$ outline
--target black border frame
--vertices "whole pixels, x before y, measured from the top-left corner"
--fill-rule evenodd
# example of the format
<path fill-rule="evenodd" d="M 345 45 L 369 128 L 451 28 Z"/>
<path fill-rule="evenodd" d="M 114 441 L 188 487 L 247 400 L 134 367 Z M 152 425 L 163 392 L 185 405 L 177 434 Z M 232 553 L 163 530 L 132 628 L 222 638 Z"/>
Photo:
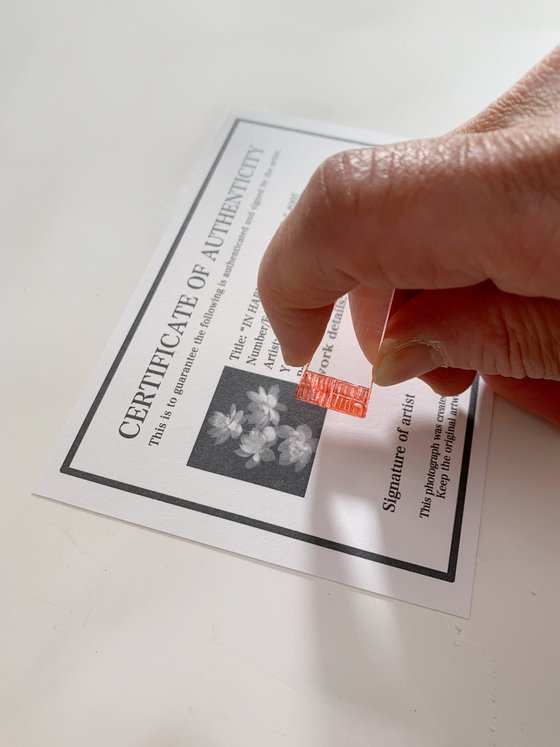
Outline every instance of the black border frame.
<path fill-rule="evenodd" d="M 470 462 L 478 393 L 478 378 L 471 387 L 455 515 L 447 571 L 441 571 L 368 551 L 231 512 L 122 482 L 73 468 L 72 463 L 87 431 L 107 390 L 152 299 L 214 174 L 219 163 L 239 124 L 243 123 L 284 130 L 337 141 L 356 146 L 367 146 L 372 144 L 307 130 L 253 120 L 239 117 L 235 119 L 220 148 L 127 334 L 60 468 L 60 472 L 73 477 L 181 507 L 315 545 L 321 547 L 451 583 L 455 581 Z"/>

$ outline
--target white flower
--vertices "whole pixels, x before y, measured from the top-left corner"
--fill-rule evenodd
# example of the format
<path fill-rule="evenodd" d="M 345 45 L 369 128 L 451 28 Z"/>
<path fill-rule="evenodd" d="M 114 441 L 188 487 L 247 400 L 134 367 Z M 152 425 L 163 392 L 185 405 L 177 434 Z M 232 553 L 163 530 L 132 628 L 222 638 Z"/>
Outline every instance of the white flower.
<path fill-rule="evenodd" d="M 266 462 L 275 460 L 275 456 L 271 449 L 267 447 L 267 435 L 262 431 L 253 428 L 248 434 L 246 433 L 241 436 L 240 443 L 240 448 L 235 450 L 235 454 L 244 458 L 248 458 L 245 467 L 251 469 L 257 466 L 261 461 Z M 276 440 L 276 434 L 274 433 L 273 439 Z M 268 436 L 272 435 L 268 432 Z"/>
<path fill-rule="evenodd" d="M 318 439 L 312 437 L 312 430 L 306 425 L 300 425 L 295 429 L 286 425 L 278 426 L 277 433 L 279 437 L 284 439 L 278 448 L 280 454 L 279 463 L 284 466 L 294 464 L 296 473 L 303 469 L 309 462 L 313 453 L 317 447 Z"/>
<path fill-rule="evenodd" d="M 286 411 L 286 406 L 278 402 L 279 389 L 279 385 L 272 385 L 267 393 L 263 386 L 259 386 L 258 392 L 248 391 L 246 393 L 250 401 L 248 407 L 250 414 L 247 418 L 248 422 L 261 429 L 271 423 L 275 426 L 280 422 L 280 412 Z"/>
<path fill-rule="evenodd" d="M 232 404 L 229 411 L 229 416 L 221 412 L 217 411 L 209 418 L 209 422 L 213 427 L 207 431 L 208 435 L 215 439 L 215 446 L 226 442 L 229 438 L 238 439 L 242 432 L 242 426 L 241 424 L 244 414 L 242 410 L 236 412 L 236 405 Z"/>
<path fill-rule="evenodd" d="M 261 432 L 265 437 L 267 445 L 273 445 L 277 440 L 277 435 L 276 428 L 270 425 L 264 427 Z"/>

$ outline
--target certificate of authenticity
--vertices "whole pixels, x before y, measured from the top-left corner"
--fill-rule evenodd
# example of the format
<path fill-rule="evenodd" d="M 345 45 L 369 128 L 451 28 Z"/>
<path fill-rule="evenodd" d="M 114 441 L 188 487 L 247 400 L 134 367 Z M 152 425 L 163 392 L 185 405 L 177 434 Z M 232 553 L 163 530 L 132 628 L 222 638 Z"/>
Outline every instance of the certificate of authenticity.
<path fill-rule="evenodd" d="M 459 615 L 468 616 L 473 582 L 491 413 L 491 395 L 480 381 L 458 397 L 439 397 L 417 380 L 386 389 L 373 388 L 368 414 L 362 421 L 293 398 L 303 370 L 286 366 L 258 296 L 256 278 L 260 258 L 279 223 L 288 214 L 317 165 L 337 151 L 395 140 L 384 135 L 248 112 L 229 116 L 192 194 L 169 229 L 114 334 L 98 368 L 55 447 L 36 491 L 41 495 L 263 561 Z M 355 340 L 345 297 L 335 306 L 325 358 L 349 355 Z"/>

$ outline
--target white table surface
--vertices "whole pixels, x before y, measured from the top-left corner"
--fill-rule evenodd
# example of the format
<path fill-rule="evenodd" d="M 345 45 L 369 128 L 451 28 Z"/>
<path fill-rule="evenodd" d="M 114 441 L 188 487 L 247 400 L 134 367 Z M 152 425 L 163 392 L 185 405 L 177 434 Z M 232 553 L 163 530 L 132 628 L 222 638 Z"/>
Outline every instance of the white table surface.
<path fill-rule="evenodd" d="M 411 136 L 441 134 L 481 109 L 560 40 L 560 4 L 555 0 L 451 0 L 284 0 L 276 5 L 262 0 L 62 1 L 0 1 L 0 394 L 1 408 L 0 635 L 0 744 L 10 747 L 353 747 L 553 746 L 558 744 L 559 617 L 560 432 L 498 400 L 495 407 L 471 620 L 466 621 L 289 572 L 30 496 L 41 466 L 161 236 L 198 159 L 230 105 L 247 105 Z"/>

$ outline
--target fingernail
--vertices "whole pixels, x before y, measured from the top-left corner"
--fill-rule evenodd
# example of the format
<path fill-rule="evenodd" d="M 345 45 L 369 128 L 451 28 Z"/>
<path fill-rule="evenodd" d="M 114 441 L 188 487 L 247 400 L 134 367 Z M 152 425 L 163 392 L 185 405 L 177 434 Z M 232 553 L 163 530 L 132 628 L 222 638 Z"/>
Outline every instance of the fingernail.
<path fill-rule="evenodd" d="M 295 367 L 299 367 L 303 365 L 309 361 L 303 358 L 291 349 L 281 346 L 281 350 L 284 363 L 288 366 Z"/>
<path fill-rule="evenodd" d="M 404 345 L 397 340 L 386 339 L 380 347 L 373 370 L 373 378 L 375 383 L 381 386 L 387 386 L 395 384 L 420 376 L 445 365 L 440 352 L 434 345 L 416 342 Z"/>

